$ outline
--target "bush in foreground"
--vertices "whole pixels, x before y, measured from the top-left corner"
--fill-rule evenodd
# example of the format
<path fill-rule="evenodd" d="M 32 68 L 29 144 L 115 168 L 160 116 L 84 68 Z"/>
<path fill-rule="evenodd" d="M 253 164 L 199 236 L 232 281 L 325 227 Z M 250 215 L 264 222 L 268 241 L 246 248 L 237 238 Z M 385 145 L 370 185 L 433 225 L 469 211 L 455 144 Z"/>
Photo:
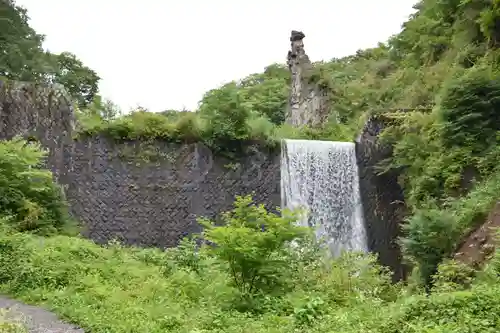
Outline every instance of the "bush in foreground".
<path fill-rule="evenodd" d="M 446 332 L 454 333 L 469 332 L 473 333 L 492 332 L 498 332 L 500 328 L 500 322 L 498 318 L 498 311 L 500 311 L 500 291 L 497 285 L 478 285 L 469 290 L 434 294 L 429 297 L 419 296 L 401 304 L 401 308 L 395 312 L 378 328 L 380 332 L 389 333 L 437 333 Z"/>
<path fill-rule="evenodd" d="M 242 333 L 246 332 L 277 333 L 302 332 L 306 333 L 355 332 L 390 333 L 462 332 L 496 332 L 500 327 L 497 314 L 500 309 L 500 290 L 496 287 L 500 281 L 496 273 L 500 267 L 497 255 L 479 281 L 452 266 L 442 265 L 434 279 L 436 286 L 430 297 L 391 283 L 389 272 L 377 265 L 374 256 L 347 252 L 337 259 L 326 258 L 291 220 L 274 215 L 252 204 L 249 197 L 237 199 L 234 210 L 224 215 L 230 223 L 223 226 L 211 224 L 205 234 L 214 244 L 201 246 L 192 240 L 184 240 L 179 247 L 167 250 L 130 248 L 114 242 L 102 247 L 82 238 L 63 236 L 42 237 L 28 233 L 0 232 L 0 291 L 32 303 L 43 304 L 69 320 L 95 333 L 120 332 Z M 290 234 L 299 240 L 296 246 L 289 246 Z M 254 292 L 249 290 L 252 281 L 256 281 Z"/>
<path fill-rule="evenodd" d="M 238 199 L 234 210 L 225 216 L 234 222 L 228 226 L 212 226 L 206 234 L 219 244 L 198 246 L 193 241 L 185 240 L 180 247 L 168 250 L 128 248 L 114 242 L 103 248 L 79 237 L 57 236 L 44 238 L 26 233 L 1 233 L 0 238 L 0 290 L 29 302 L 44 304 L 68 319 L 93 332 L 254 332 L 323 332 L 316 329 L 318 323 L 331 321 L 329 313 L 361 307 L 358 313 L 366 311 L 368 306 L 379 307 L 396 299 L 399 288 L 391 285 L 389 275 L 376 264 L 374 258 L 360 254 L 347 254 L 336 260 L 327 260 L 312 247 L 301 248 L 301 244 L 308 242 L 306 237 L 290 248 L 288 241 L 304 234 L 302 228 L 295 227 L 291 220 L 268 213 L 259 206 L 253 206 L 249 197 Z M 254 291 L 249 290 L 252 280 L 256 283 Z"/>
<path fill-rule="evenodd" d="M 23 232 L 33 232 L 46 235 L 65 231 L 69 225 L 69 218 L 61 188 L 54 181 L 52 173 L 48 170 L 42 168 L 42 164 L 46 154 L 39 144 L 17 138 L 9 141 L 0 141 L 0 212 L 3 224 L 7 224 L 15 230 Z"/>
<path fill-rule="evenodd" d="M 200 219 L 201 224 L 205 227 L 203 238 L 216 246 L 206 248 L 210 253 L 223 262 L 227 264 L 227 270 L 235 286 L 244 298 L 249 299 L 260 293 L 271 293 L 287 290 L 287 278 L 284 273 L 290 260 L 290 249 L 288 245 L 294 240 L 300 241 L 308 235 L 308 228 L 296 225 L 297 218 L 294 214 L 284 211 L 282 216 L 267 212 L 263 204 L 254 206 L 251 195 L 244 197 L 237 197 L 234 210 L 222 215 L 222 225 L 217 225 L 212 221 L 205 219 Z"/>
<path fill-rule="evenodd" d="M 290 260 L 290 269 L 300 267 L 290 278 L 293 287 L 278 297 L 258 298 L 259 311 L 243 311 L 239 306 L 240 294 L 226 270 L 227 266 L 203 247 L 197 250 L 192 242 L 185 241 L 183 247 L 168 250 L 128 248 L 116 243 L 102 247 L 80 238 L 61 236 L 43 238 L 28 234 L 5 234 L 0 237 L 0 280 L 1 290 L 31 303 L 43 304 L 62 316 L 92 332 L 205 332 L 229 333 L 258 332 L 266 333 L 295 332 L 325 333 L 336 332 L 411 333 L 444 332 L 497 332 L 500 326 L 497 316 L 499 309 L 498 275 L 492 274 L 488 283 L 473 283 L 470 289 L 458 290 L 451 288 L 437 291 L 430 296 L 404 293 L 400 286 L 391 285 L 389 276 L 375 264 L 371 256 L 347 254 L 336 260 L 304 263 Z"/>

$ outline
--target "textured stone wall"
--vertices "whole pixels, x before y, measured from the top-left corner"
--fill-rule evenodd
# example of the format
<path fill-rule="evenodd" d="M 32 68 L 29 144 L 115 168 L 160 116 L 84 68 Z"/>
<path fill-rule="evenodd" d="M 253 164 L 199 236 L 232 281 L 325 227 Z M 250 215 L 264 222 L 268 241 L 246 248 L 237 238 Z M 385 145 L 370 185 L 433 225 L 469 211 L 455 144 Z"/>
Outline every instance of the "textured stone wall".
<path fill-rule="evenodd" d="M 231 209 L 236 195 L 255 193 L 254 198 L 257 202 L 265 203 L 268 208 L 275 208 L 280 205 L 280 176 L 279 155 L 262 147 L 250 146 L 245 158 L 237 161 L 214 156 L 210 150 L 201 144 L 182 145 L 159 142 L 148 144 L 133 142 L 117 144 L 107 138 L 97 137 L 77 142 L 74 147 L 70 176 L 71 180 L 67 193 L 73 212 L 85 225 L 84 235 L 98 242 L 103 242 L 116 238 L 128 244 L 165 247 L 175 246 L 180 239 L 190 233 L 201 230 L 195 219 L 199 216 L 215 217 L 217 213 Z"/>
<path fill-rule="evenodd" d="M 402 255 L 397 240 L 400 235 L 400 225 L 404 220 L 406 213 L 403 190 L 398 183 L 398 173 L 393 171 L 379 175 L 375 168 L 379 162 L 391 156 L 392 148 L 379 143 L 378 136 L 384 127 L 384 119 L 380 117 L 373 117 L 368 120 L 356 142 L 356 154 L 359 171 L 361 197 L 363 204 L 364 216 L 368 239 L 369 250 L 378 254 L 381 264 L 390 267 L 394 273 L 393 277 L 395 281 L 403 279 L 406 275 L 406 268 L 402 263 Z"/>
<path fill-rule="evenodd" d="M 74 116 L 70 100 L 63 89 L 58 86 L 46 87 L 28 83 L 5 82 L 0 79 L 0 139 L 9 139 L 18 135 L 27 139 L 34 138 L 40 141 L 43 146 L 49 149 L 47 161 L 48 165 L 54 172 L 56 178 L 64 183 L 64 179 L 67 175 L 67 167 L 73 145 L 72 132 L 74 125 Z"/>
<path fill-rule="evenodd" d="M 5 83 L 0 80 L 0 139 L 9 139 L 17 135 L 37 139 L 49 150 L 47 164 L 54 172 L 58 181 L 64 186 L 71 213 L 82 222 L 84 235 L 100 243 L 113 239 L 118 239 L 128 244 L 147 246 L 173 246 L 185 235 L 200 230 L 195 217 L 202 216 L 213 217 L 220 212 L 231 209 L 235 196 L 255 192 L 254 199 L 258 202 L 265 203 L 268 208 L 274 208 L 280 205 L 280 176 L 279 153 L 270 151 L 263 147 L 250 146 L 240 160 L 229 160 L 215 155 L 201 144 L 184 145 L 161 142 L 130 142 L 119 144 L 109 138 L 99 137 L 73 140 L 74 116 L 71 104 L 63 91 L 57 87 L 42 87 L 31 84 Z"/>

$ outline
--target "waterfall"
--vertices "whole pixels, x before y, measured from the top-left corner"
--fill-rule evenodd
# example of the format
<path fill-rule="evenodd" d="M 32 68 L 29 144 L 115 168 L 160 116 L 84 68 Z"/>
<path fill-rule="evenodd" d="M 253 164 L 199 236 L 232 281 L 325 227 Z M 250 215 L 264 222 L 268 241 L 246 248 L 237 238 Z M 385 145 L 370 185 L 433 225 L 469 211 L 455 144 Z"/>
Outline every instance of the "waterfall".
<path fill-rule="evenodd" d="M 281 193 L 282 207 L 292 209 L 302 207 L 306 209 L 306 213 L 300 216 L 299 223 L 304 226 L 309 226 L 315 229 L 317 238 L 324 240 L 330 249 L 332 255 L 337 256 L 343 251 L 367 251 L 366 238 L 359 187 L 359 182 L 354 143 L 342 142 L 303 140 L 283 140 L 281 156 Z"/>

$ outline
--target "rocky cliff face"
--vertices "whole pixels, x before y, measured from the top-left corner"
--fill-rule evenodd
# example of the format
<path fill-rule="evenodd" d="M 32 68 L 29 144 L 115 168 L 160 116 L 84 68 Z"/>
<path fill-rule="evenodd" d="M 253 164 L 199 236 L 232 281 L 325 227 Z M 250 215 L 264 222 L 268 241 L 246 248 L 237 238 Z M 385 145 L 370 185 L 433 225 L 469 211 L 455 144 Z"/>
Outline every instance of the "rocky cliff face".
<path fill-rule="evenodd" d="M 392 152 L 391 147 L 380 144 L 378 137 L 385 126 L 386 121 L 381 116 L 372 117 L 368 120 L 356 141 L 356 155 L 359 171 L 361 196 L 368 239 L 368 246 L 370 251 L 378 254 L 380 263 L 390 268 L 394 272 L 393 277 L 395 281 L 403 279 L 406 275 L 406 269 L 402 262 L 402 254 L 397 241 L 401 231 L 400 226 L 406 215 L 406 210 L 403 191 L 398 182 L 398 173 L 393 171 L 380 175 L 375 170 L 376 165 L 381 161 L 391 156 Z"/>
<path fill-rule="evenodd" d="M 71 100 L 62 86 L 42 86 L 34 84 L 0 80 L 0 140 L 9 139 L 15 136 L 20 136 L 26 139 L 34 138 L 39 141 L 44 147 L 48 149 L 47 166 L 52 169 L 57 180 L 64 184 L 71 164 L 71 153 L 73 144 L 72 133 L 75 120 Z"/>
<path fill-rule="evenodd" d="M 291 90 L 288 110 L 286 116 L 286 123 L 295 126 L 307 125 L 313 127 L 318 127 L 326 122 L 329 112 L 329 102 L 325 91 L 315 84 L 310 81 L 311 72 L 313 68 L 311 61 L 305 52 L 303 40 L 305 36 L 303 32 L 293 30 L 290 39 L 291 45 L 291 49 L 288 53 L 287 62 L 291 75 Z"/>
<path fill-rule="evenodd" d="M 232 209 L 235 196 L 251 194 L 256 202 L 265 204 L 266 208 L 275 210 L 280 204 L 280 171 L 279 154 L 264 147 L 249 146 L 244 156 L 235 160 L 216 155 L 207 147 L 201 144 L 178 144 L 159 141 L 145 143 L 141 141 L 118 143 L 105 137 L 93 137 L 76 141 L 72 155 L 73 162 L 67 191 L 72 213 L 77 216 L 84 226 L 83 235 L 99 243 L 105 243 L 112 239 L 117 239 L 124 243 L 150 247 L 175 247 L 179 240 L 188 235 L 202 230 L 197 221 L 198 217 L 216 218 L 220 213 Z"/>

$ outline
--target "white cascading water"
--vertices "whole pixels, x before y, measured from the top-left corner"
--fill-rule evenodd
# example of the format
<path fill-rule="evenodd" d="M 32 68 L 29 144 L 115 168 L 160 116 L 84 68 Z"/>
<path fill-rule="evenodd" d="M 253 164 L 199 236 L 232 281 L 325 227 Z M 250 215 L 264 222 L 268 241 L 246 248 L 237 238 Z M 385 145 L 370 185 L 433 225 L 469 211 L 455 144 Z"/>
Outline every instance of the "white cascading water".
<path fill-rule="evenodd" d="M 292 209 L 305 208 L 306 212 L 301 216 L 299 223 L 304 226 L 314 227 L 317 238 L 326 242 L 333 256 L 338 256 L 343 251 L 367 251 L 366 233 L 364 225 L 354 143 L 342 142 L 307 140 L 283 140 L 281 158 L 281 191 L 282 207 Z"/>

